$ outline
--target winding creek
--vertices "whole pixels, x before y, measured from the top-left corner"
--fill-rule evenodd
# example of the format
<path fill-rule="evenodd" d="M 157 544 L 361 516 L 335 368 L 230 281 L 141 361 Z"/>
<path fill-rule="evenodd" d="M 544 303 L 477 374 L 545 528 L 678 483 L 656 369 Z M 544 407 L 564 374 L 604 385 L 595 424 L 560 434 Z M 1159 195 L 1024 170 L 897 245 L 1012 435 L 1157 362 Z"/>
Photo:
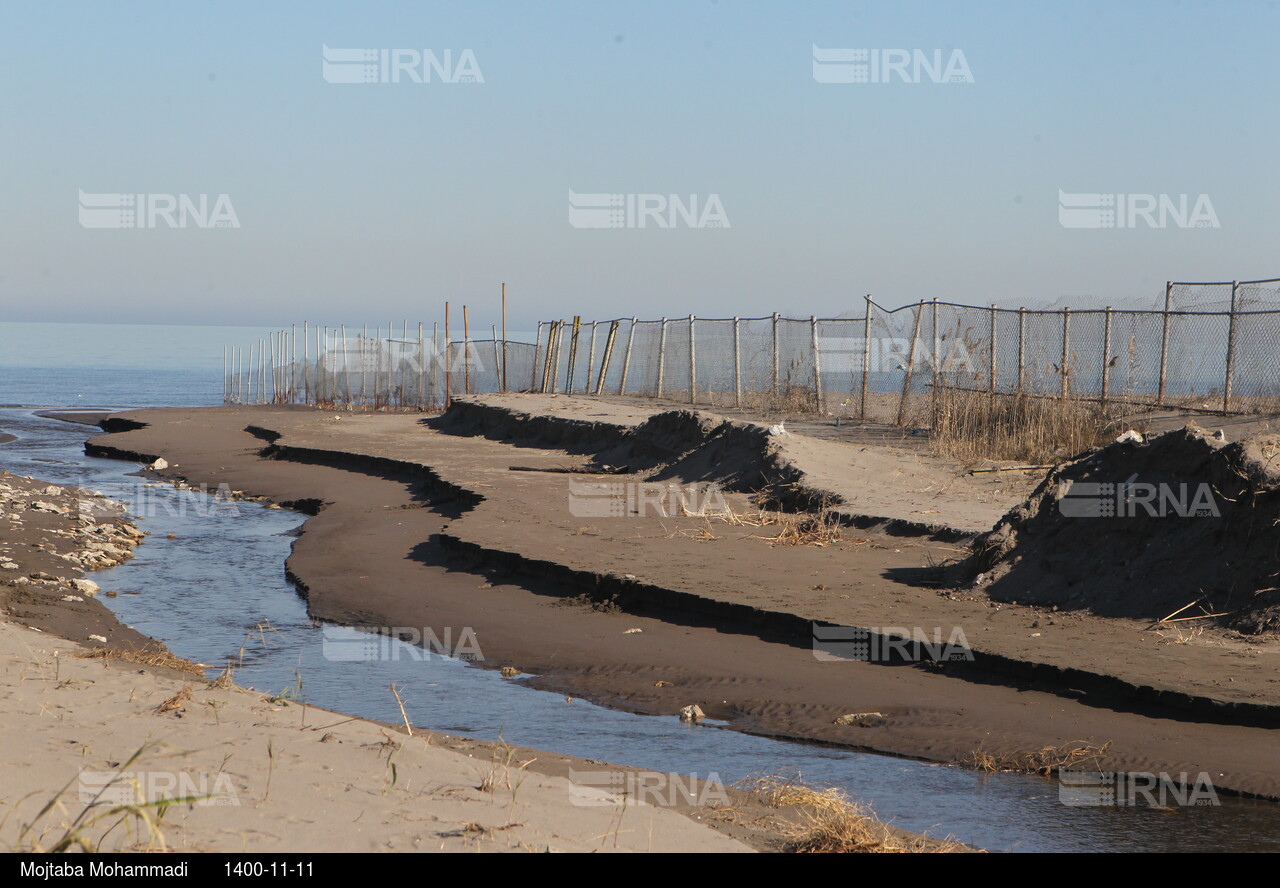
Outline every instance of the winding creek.
<path fill-rule="evenodd" d="M 392 656 L 379 661 L 340 661 L 323 657 L 322 644 L 365 638 L 351 629 L 318 628 L 284 574 L 283 563 L 303 516 L 253 503 L 216 501 L 204 494 L 142 483 L 133 464 L 85 457 L 82 444 L 96 429 L 39 417 L 30 408 L 0 408 L 0 430 L 18 437 L 0 446 L 0 468 L 54 482 L 88 488 L 128 504 L 150 536 L 128 563 L 92 576 L 105 589 L 118 590 L 118 597 L 103 599 L 125 623 L 161 640 L 180 656 L 219 667 L 231 658 L 237 683 L 270 692 L 287 691 L 314 704 L 354 715 L 398 722 L 401 714 L 388 686 L 394 681 L 414 724 L 449 733 L 494 739 L 593 759 L 704 777 L 714 774 L 726 782 L 765 773 L 801 774 L 812 783 L 839 785 L 900 827 L 954 837 L 991 850 L 1044 851 L 1280 851 L 1280 805 L 1222 797 L 1220 806 L 1180 807 L 1169 813 L 1142 807 L 1071 807 L 1060 802 L 1058 782 L 1020 775 L 984 775 L 958 768 L 750 736 L 709 726 L 687 727 L 674 719 L 631 715 L 526 687 L 499 674 L 397 642 L 390 642 Z"/>

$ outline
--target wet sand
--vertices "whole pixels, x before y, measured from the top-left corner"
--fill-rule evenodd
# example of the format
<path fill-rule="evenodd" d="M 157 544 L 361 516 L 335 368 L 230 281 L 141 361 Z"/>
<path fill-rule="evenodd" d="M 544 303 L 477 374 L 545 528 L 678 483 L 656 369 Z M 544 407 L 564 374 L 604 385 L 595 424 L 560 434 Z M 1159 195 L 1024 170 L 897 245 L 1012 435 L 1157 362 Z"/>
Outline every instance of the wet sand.
<path fill-rule="evenodd" d="M 119 623 L 100 597 L 112 594 L 82 574 L 125 560 L 142 535 L 102 500 L 84 492 L 0 471 L 0 695 L 5 701 L 0 727 L 0 757 L 7 767 L 0 791 L 0 849 L 51 849 L 67 836 L 68 825 L 103 786 L 84 788 L 82 772 L 115 782 L 107 798 L 134 794 L 128 779 L 137 780 L 150 800 L 164 793 L 215 797 L 169 808 L 160 838 L 137 835 L 130 817 L 90 810 L 81 836 L 97 850 L 272 851 L 680 851 L 733 852 L 781 849 L 787 818 L 748 793 L 699 785 L 683 778 L 670 806 L 638 805 L 599 788 L 575 786 L 568 778 L 572 770 L 626 774 L 639 771 L 540 751 L 382 724 L 239 688 L 232 682 L 210 683 L 201 669 L 170 654 L 164 646 Z"/>

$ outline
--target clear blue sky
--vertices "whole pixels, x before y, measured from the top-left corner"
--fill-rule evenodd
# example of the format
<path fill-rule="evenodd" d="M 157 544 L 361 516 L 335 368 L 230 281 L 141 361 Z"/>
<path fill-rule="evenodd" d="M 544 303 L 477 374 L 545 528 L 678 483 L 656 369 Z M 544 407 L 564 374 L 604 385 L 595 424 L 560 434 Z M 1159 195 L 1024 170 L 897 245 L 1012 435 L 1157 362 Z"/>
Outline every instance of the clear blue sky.
<path fill-rule="evenodd" d="M 1280 15 L 1275 2 L 695 2 L 67 3 L 6 1 L 0 47 L 3 134 L 0 144 L 0 320 L 263 324 L 439 320 L 442 300 L 471 304 L 476 325 L 492 323 L 500 282 L 509 282 L 512 328 L 560 316 L 836 314 L 855 309 L 866 292 L 889 306 L 931 297 L 1015 306 L 1086 294 L 1116 304 L 1153 298 L 1165 281 L 1278 276 L 1276 164 Z M 77 192 L 229 194 L 240 229 L 97 230 L 80 226 Z M 1058 224 L 1058 191 L 1209 195 L 1221 228 L 1072 230 Z M 484 84 L 332 84 L 322 77 L 321 46 L 473 50 Z M 718 194 L 731 227 L 586 230 L 568 224 L 568 192 Z M 811 75 L 812 47 L 962 50 L 973 84 L 821 84 Z"/>

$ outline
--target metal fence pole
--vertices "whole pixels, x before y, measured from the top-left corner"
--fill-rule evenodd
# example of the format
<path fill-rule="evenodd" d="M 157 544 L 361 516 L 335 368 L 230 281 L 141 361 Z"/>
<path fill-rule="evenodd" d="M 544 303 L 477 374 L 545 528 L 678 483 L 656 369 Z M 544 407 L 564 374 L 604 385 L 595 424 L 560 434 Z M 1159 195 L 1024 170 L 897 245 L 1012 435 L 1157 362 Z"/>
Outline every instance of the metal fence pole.
<path fill-rule="evenodd" d="M 871 294 L 866 294 L 866 309 L 864 321 L 864 335 L 863 360 L 861 388 L 860 418 L 865 421 L 867 414 L 867 405 L 870 367 L 871 339 L 871 317 L 873 304 Z M 880 349 L 876 351 L 879 355 L 884 350 Z"/>
<path fill-rule="evenodd" d="M 772 319 L 772 381 L 773 391 L 776 396 L 779 392 L 779 314 L 775 312 Z"/>
<path fill-rule="evenodd" d="M 309 349 L 310 345 L 309 323 L 304 320 L 303 331 L 303 404 L 310 404 L 311 389 Z"/>
<path fill-rule="evenodd" d="M 430 406 L 433 411 L 436 407 L 438 390 L 437 373 L 441 368 L 439 342 L 439 335 L 438 322 L 433 322 L 433 330 L 431 339 L 433 355 L 431 361 L 431 370 L 429 378 L 429 392 Z"/>
<path fill-rule="evenodd" d="M 495 387 L 498 391 L 503 391 L 502 374 L 502 362 L 501 349 L 499 343 L 498 334 L 496 325 L 491 325 L 491 329 L 493 337 L 494 357 L 496 374 Z"/>
<path fill-rule="evenodd" d="M 1157 406 L 1163 406 L 1165 397 L 1168 343 L 1170 324 L 1170 313 L 1172 282 L 1167 282 L 1162 317 L 1162 330 L 1160 354 L 1157 400 Z"/>
<path fill-rule="evenodd" d="M 939 394 L 941 387 L 941 362 L 940 358 L 941 344 L 939 325 L 939 311 L 938 300 L 934 296 L 932 303 L 933 348 L 932 352 L 933 374 L 933 393 L 935 397 Z"/>
<path fill-rule="evenodd" d="M 1019 316 L 1018 362 L 1018 369 L 1017 390 L 1020 394 L 1024 392 L 1025 382 L 1025 351 L 1026 329 L 1026 311 L 1025 307 L 1018 308 Z"/>
<path fill-rule="evenodd" d="M 1069 384 L 1069 320 L 1070 310 L 1067 306 L 1063 308 L 1062 315 L 1062 350 L 1060 367 L 1061 379 L 1061 399 L 1065 400 L 1068 394 Z"/>
<path fill-rule="evenodd" d="M 1104 411 L 1108 402 L 1110 371 L 1111 364 L 1110 353 L 1112 333 L 1112 307 L 1106 306 L 1104 313 L 1104 328 L 1102 376 L 1101 387 L 1101 406 Z"/>
<path fill-rule="evenodd" d="M 811 346 L 814 370 L 814 386 L 817 412 L 821 414 L 824 410 L 824 402 L 820 366 L 820 361 L 818 337 L 818 321 L 816 316 L 811 316 Z"/>
<path fill-rule="evenodd" d="M 626 387 L 630 364 L 635 333 L 638 323 L 638 319 L 634 316 L 631 320 L 626 350 L 624 355 L 624 359 L 618 394 L 624 396 Z"/>
<path fill-rule="evenodd" d="M 471 392 L 471 374 L 470 376 L 472 348 L 471 341 L 469 335 L 469 308 L 465 303 L 463 307 L 464 329 L 463 354 L 464 374 L 464 393 L 469 395 Z"/>
<path fill-rule="evenodd" d="M 1224 413 L 1230 409 L 1230 402 L 1235 360 L 1236 328 L 1236 322 L 1238 301 L 1239 281 L 1233 281 L 1231 295 L 1225 375 L 1224 387 L 1223 404 Z"/>
<path fill-rule="evenodd" d="M 696 378 L 697 368 L 696 353 L 695 330 L 695 317 L 692 313 L 688 318 L 689 328 L 690 382 L 690 404 L 696 404 Z"/>
<path fill-rule="evenodd" d="M 740 324 L 740 318 L 736 316 L 733 319 L 734 377 L 735 401 L 735 407 L 740 408 L 742 404 L 741 367 Z"/>
<path fill-rule="evenodd" d="M 450 339 L 450 309 L 449 302 L 445 301 L 444 331 L 444 383 L 443 406 L 446 410 L 450 407 L 452 394 L 451 385 L 452 361 L 452 351 Z"/>
<path fill-rule="evenodd" d="M 997 387 L 997 306 L 993 303 L 990 308 L 990 327 L 989 346 L 990 350 L 989 373 L 989 393 L 995 394 Z"/>
<path fill-rule="evenodd" d="M 663 393 L 663 389 L 665 365 L 665 350 L 667 331 L 667 317 L 661 318 L 661 328 L 658 355 L 658 368 L 656 392 L 655 398 L 661 398 Z"/>
<path fill-rule="evenodd" d="M 327 326 L 317 325 L 316 330 L 316 356 L 315 385 L 314 389 L 317 407 L 323 400 L 330 400 L 325 398 L 325 390 L 322 369 L 322 354 L 328 347 L 329 339 Z"/>
<path fill-rule="evenodd" d="M 538 382 L 538 372 L 540 365 L 541 352 L 542 350 L 541 341 L 543 326 L 545 322 L 539 321 L 537 327 L 532 365 L 531 382 L 530 387 L 531 391 L 539 389 Z"/>
<path fill-rule="evenodd" d="M 367 323 L 362 326 L 362 335 L 360 341 L 360 358 L 359 362 L 360 372 L 359 398 L 360 404 L 363 408 L 366 402 L 366 380 L 368 375 L 367 370 L 369 342 L 368 338 Z"/>
<path fill-rule="evenodd" d="M 924 302 L 922 301 L 918 304 L 914 320 L 913 331 L 897 417 L 896 424 L 900 426 L 904 424 L 906 404 L 910 391 L 917 352 L 921 322 L 923 314 Z"/>

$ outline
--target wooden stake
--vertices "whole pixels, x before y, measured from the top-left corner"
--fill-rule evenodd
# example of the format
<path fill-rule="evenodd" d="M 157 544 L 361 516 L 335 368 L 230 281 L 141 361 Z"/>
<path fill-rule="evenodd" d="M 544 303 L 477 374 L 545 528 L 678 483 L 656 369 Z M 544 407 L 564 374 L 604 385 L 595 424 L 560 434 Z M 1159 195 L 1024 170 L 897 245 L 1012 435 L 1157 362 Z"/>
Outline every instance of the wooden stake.
<path fill-rule="evenodd" d="M 500 391 L 505 393 L 507 389 L 507 343 L 508 339 L 507 324 L 507 302 L 506 285 L 504 281 L 501 288 L 502 334 L 502 350 L 500 384 Z"/>
<path fill-rule="evenodd" d="M 464 348 L 463 352 L 464 364 L 464 390 L 465 394 L 471 394 L 470 381 L 471 348 L 469 334 L 469 314 L 468 307 L 465 303 L 463 306 L 464 328 Z"/>

